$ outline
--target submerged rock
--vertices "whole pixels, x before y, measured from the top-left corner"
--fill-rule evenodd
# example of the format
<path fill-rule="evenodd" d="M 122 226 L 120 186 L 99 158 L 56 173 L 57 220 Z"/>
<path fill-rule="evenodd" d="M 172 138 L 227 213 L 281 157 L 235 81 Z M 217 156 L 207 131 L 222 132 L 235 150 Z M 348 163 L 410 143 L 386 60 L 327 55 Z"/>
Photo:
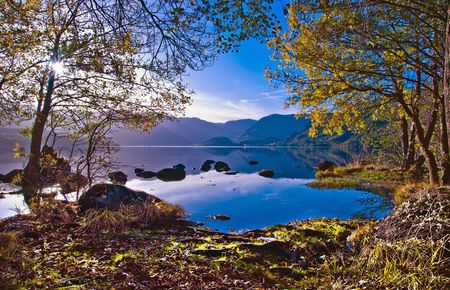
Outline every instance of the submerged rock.
<path fill-rule="evenodd" d="M 219 161 L 215 163 L 214 168 L 217 172 L 222 172 L 231 170 L 230 169 L 230 168 L 227 163 L 220 161 Z"/>
<path fill-rule="evenodd" d="M 239 173 L 239 171 L 227 171 L 229 172 L 224 172 L 224 174 L 229 175 L 235 175 Z"/>
<path fill-rule="evenodd" d="M 255 165 L 259 164 L 259 162 L 254 160 L 252 160 L 247 163 L 250 165 Z"/>
<path fill-rule="evenodd" d="M 259 175 L 263 177 L 270 178 L 274 177 L 274 171 L 271 169 L 264 169 L 260 171 L 259 170 L 258 175 Z"/>
<path fill-rule="evenodd" d="M 144 169 L 140 168 L 135 168 L 134 171 L 135 175 L 136 174 L 146 171 Z"/>
<path fill-rule="evenodd" d="M 147 179 L 150 178 L 155 177 L 157 174 L 155 172 L 149 171 L 142 171 L 135 174 L 137 175 L 135 176 Z"/>
<path fill-rule="evenodd" d="M 113 184 L 125 185 L 127 181 L 127 175 L 121 171 L 115 171 L 117 172 L 112 172 L 108 174 L 108 177 Z"/>
<path fill-rule="evenodd" d="M 218 214 L 214 215 L 210 215 L 206 217 L 209 218 L 221 221 L 231 220 L 231 217 L 226 215 Z"/>
<path fill-rule="evenodd" d="M 142 191 L 135 191 L 121 185 L 111 184 L 96 184 L 87 191 L 82 194 L 78 202 L 79 202 L 80 208 L 84 211 L 93 208 L 99 208 L 116 209 L 122 204 L 140 204 L 149 201 L 154 202 L 158 202 L 162 200 L 152 195 L 146 193 Z"/>
<path fill-rule="evenodd" d="M 337 168 L 337 164 L 331 161 L 330 161 L 324 160 L 326 161 L 322 161 L 317 164 L 316 164 L 315 168 L 320 171 L 332 171 L 336 166 Z"/>
<path fill-rule="evenodd" d="M 178 168 L 165 168 L 167 169 L 163 169 L 157 172 L 156 177 L 161 180 L 164 181 L 168 182 L 171 181 L 179 181 L 183 180 L 186 176 L 186 171 L 185 173 L 184 169 Z"/>

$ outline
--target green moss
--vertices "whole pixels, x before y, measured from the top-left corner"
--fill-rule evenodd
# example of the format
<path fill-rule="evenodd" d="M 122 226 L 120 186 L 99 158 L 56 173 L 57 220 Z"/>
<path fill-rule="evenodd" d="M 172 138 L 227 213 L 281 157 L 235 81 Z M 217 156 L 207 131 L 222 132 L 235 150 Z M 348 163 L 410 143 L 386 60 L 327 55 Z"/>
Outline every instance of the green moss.
<path fill-rule="evenodd" d="M 353 189 L 358 187 L 361 183 L 357 180 L 346 178 L 338 177 L 334 178 L 328 177 L 329 178 L 324 178 L 319 180 L 308 183 L 307 185 L 314 188 L 325 189 L 340 189 L 349 188 Z"/>

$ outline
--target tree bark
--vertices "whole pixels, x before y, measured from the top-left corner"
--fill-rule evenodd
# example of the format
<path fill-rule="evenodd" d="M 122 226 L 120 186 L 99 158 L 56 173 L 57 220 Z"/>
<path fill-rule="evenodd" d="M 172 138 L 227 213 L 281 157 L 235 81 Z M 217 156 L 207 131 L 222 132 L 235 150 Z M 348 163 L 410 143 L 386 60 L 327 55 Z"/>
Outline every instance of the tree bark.
<path fill-rule="evenodd" d="M 406 169 L 407 169 L 408 165 L 407 163 L 409 148 L 409 141 L 408 122 L 406 118 L 407 117 L 402 116 L 400 120 L 401 130 L 402 134 L 401 138 L 402 144 L 402 148 L 403 168 Z"/>
<path fill-rule="evenodd" d="M 448 135 L 448 131 L 446 113 L 446 102 L 444 98 L 441 98 L 441 112 L 440 116 L 441 126 L 441 142 L 442 158 L 441 165 L 443 173 L 441 180 L 443 185 L 450 185 L 450 155 Z"/>
<path fill-rule="evenodd" d="M 442 183 L 445 185 L 450 185 L 450 154 L 449 150 L 448 129 L 450 126 L 448 123 L 447 112 L 447 102 L 450 108 L 450 3 L 447 8 L 446 31 L 445 41 L 444 62 L 443 95 L 441 99 L 441 143 L 442 155 L 443 159 L 441 165 L 443 170 Z"/>
<path fill-rule="evenodd" d="M 416 136 L 415 127 L 413 123 L 412 122 L 410 128 L 409 141 L 408 150 L 404 166 L 404 169 L 407 170 L 411 169 L 411 165 L 412 167 L 416 156 L 415 140 Z"/>
<path fill-rule="evenodd" d="M 47 120 L 50 113 L 55 80 L 55 73 L 51 71 L 47 84 L 47 88 L 43 104 L 42 109 L 38 106 L 35 119 L 32 130 L 29 160 L 25 168 L 23 178 L 24 186 L 28 189 L 24 191 L 24 198 L 26 203 L 29 204 L 33 201 L 42 185 L 41 182 L 41 170 L 40 161 L 42 138 Z"/>

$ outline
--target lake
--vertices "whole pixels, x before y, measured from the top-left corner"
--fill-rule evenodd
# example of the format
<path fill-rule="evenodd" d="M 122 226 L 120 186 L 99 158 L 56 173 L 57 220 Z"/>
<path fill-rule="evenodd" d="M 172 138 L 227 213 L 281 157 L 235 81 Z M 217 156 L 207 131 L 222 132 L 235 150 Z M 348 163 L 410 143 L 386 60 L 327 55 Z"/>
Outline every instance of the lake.
<path fill-rule="evenodd" d="M 350 160 L 353 153 L 342 149 L 325 149 L 266 147 L 121 147 L 118 156 L 121 170 L 127 174 L 129 179 L 127 186 L 133 189 L 145 191 L 173 203 L 181 204 L 190 216 L 190 220 L 204 223 L 208 227 L 222 231 L 238 231 L 247 229 L 262 228 L 266 226 L 311 218 L 324 217 L 347 219 L 354 217 L 383 218 L 390 210 L 390 199 L 372 193 L 355 190 L 323 190 L 310 188 L 305 184 L 314 179 L 314 165 L 323 160 L 330 160 L 340 164 Z M 187 176 L 184 180 L 175 182 L 165 182 L 155 179 L 143 179 L 134 177 L 134 168 L 141 168 L 154 172 L 180 163 L 185 164 Z M 202 163 L 208 159 L 226 162 L 232 170 L 240 171 L 237 175 L 227 175 L 215 171 L 203 172 L 199 169 Z M 16 196 L 8 196 L 0 202 L 0 218 L 12 214 L 11 208 L 22 201 Z M 22 161 L 4 160 L 4 172 L 22 164 Z M 258 171 L 265 168 L 274 170 L 275 178 L 265 178 L 258 175 Z M 223 214 L 232 217 L 227 221 L 218 221 L 206 217 L 214 214 Z M 250 160 L 258 160 L 258 165 L 249 165 Z"/>

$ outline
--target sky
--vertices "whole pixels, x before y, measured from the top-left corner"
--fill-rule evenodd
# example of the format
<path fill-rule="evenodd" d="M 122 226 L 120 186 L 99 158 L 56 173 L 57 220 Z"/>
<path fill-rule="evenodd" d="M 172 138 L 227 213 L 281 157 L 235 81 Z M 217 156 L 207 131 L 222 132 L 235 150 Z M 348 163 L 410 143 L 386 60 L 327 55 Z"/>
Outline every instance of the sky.
<path fill-rule="evenodd" d="M 197 117 L 208 121 L 217 122 L 247 118 L 258 119 L 264 116 L 275 113 L 285 114 L 294 113 L 292 109 L 284 110 L 284 102 L 287 96 L 283 88 L 274 89 L 264 75 L 264 68 L 269 65 L 273 66 L 274 62 L 270 60 L 271 51 L 263 44 L 256 40 L 250 40 L 243 43 L 238 53 L 221 54 L 214 65 L 199 72 L 192 72 L 185 80 L 195 92 L 193 103 L 186 111 L 186 117 Z"/>

